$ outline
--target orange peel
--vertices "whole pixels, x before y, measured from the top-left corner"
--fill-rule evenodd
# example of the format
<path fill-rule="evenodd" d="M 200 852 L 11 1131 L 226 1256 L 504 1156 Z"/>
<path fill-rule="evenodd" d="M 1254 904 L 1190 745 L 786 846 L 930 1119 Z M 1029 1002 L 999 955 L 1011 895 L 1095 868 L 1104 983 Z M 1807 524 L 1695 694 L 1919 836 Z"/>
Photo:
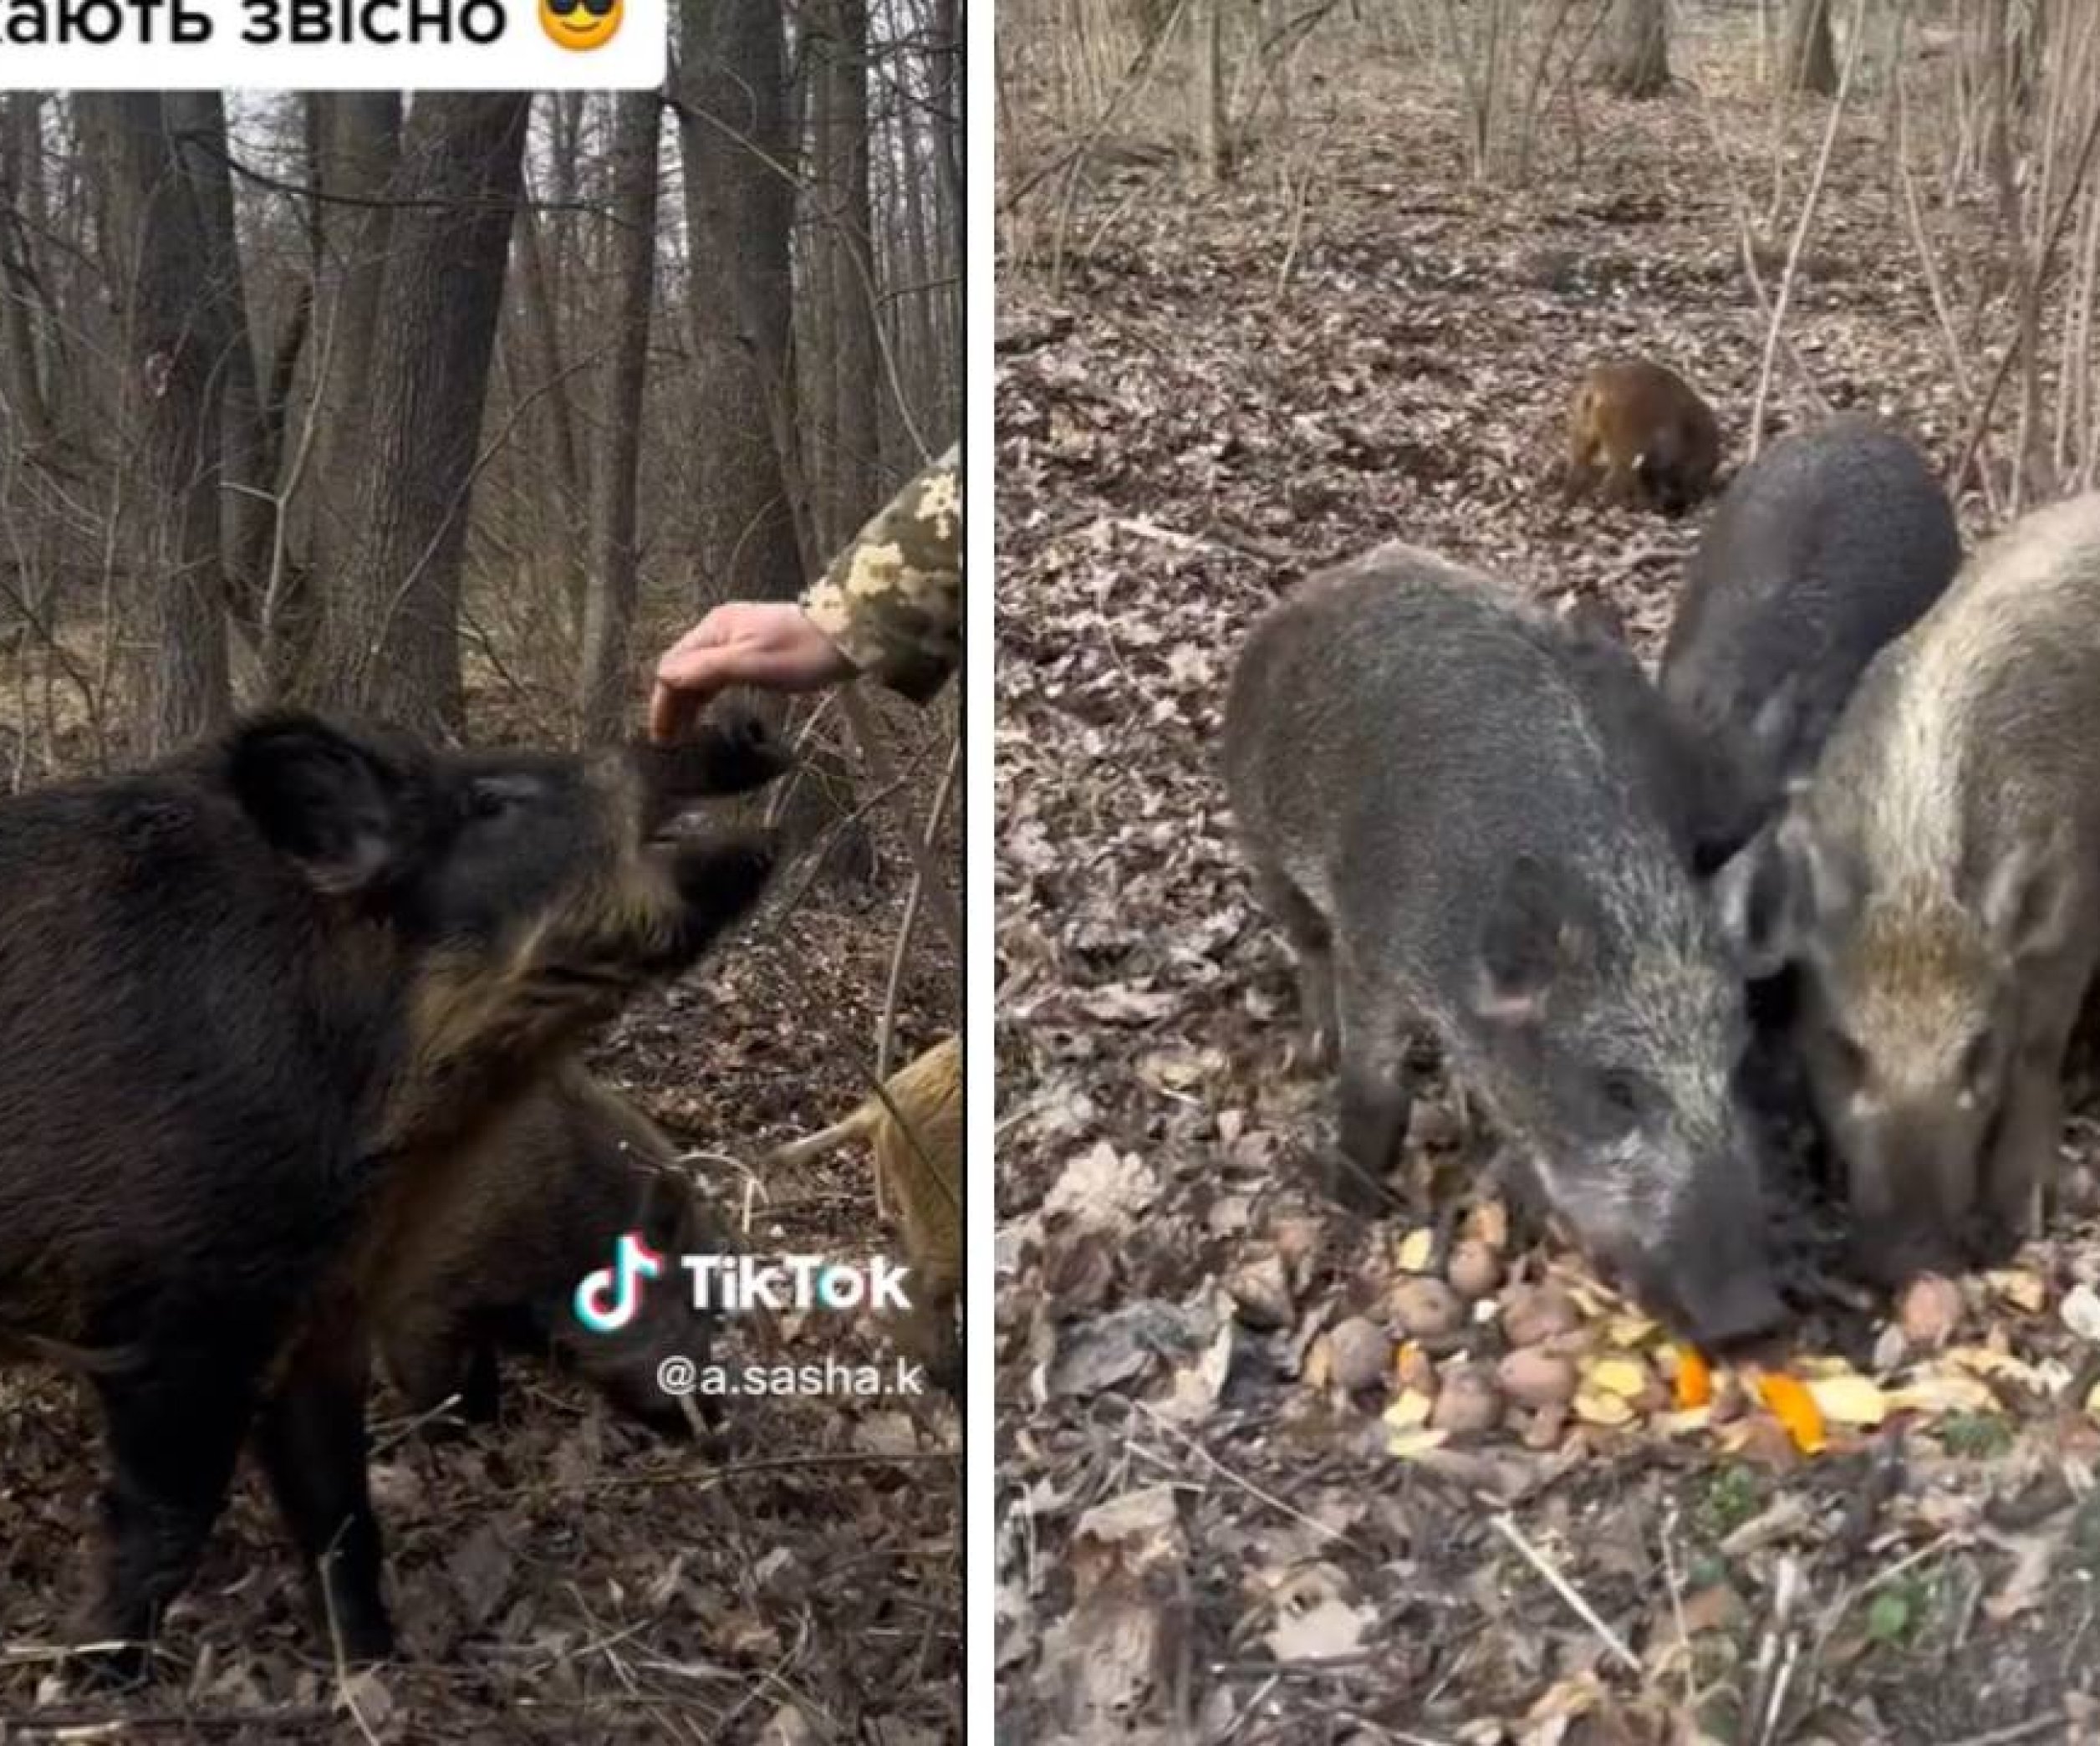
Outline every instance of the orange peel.
<path fill-rule="evenodd" d="M 1693 1346 L 1681 1345 L 1677 1349 L 1674 1386 L 1674 1406 L 1679 1412 L 1690 1411 L 1710 1405 L 1713 1395 L 1713 1381 L 1710 1368 L 1703 1355 Z"/>
<path fill-rule="evenodd" d="M 1827 1446 L 1827 1435 L 1823 1416 L 1807 1386 L 1792 1376 L 1775 1372 L 1760 1372 L 1756 1377 L 1756 1393 L 1788 1433 L 1796 1447 L 1805 1454 L 1816 1454 Z"/>

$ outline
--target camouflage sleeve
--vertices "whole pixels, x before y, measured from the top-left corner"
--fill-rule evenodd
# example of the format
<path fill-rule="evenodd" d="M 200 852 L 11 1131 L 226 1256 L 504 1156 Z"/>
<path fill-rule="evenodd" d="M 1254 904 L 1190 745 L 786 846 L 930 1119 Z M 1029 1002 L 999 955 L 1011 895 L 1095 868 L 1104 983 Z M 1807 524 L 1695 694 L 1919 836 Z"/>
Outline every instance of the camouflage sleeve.
<path fill-rule="evenodd" d="M 961 656 L 961 493 L 958 444 L 925 469 L 874 517 L 801 600 L 803 611 L 857 667 L 916 702 L 931 698 Z"/>

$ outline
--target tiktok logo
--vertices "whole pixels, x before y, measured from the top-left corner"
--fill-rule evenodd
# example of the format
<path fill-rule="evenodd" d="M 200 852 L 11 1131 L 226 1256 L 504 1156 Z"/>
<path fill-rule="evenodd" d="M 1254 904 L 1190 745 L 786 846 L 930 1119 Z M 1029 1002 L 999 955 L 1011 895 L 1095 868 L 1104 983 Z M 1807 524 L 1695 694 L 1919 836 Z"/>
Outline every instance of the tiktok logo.
<path fill-rule="evenodd" d="M 640 1310 L 640 1281 L 660 1279 L 664 1270 L 664 1257 L 648 1248 L 639 1231 L 630 1231 L 618 1238 L 614 1266 L 593 1271 L 580 1282 L 574 1294 L 573 1306 L 576 1317 L 584 1326 L 599 1333 L 609 1333 L 627 1326 Z"/>

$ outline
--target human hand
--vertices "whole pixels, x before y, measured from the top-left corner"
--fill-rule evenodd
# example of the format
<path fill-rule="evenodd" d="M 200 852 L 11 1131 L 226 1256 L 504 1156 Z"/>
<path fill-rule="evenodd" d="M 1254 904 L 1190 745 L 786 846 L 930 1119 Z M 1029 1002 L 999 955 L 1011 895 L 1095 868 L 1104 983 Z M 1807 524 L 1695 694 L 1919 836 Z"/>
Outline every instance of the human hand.
<path fill-rule="evenodd" d="M 658 666 L 650 706 L 649 729 L 651 738 L 665 743 L 681 738 L 711 697 L 729 685 L 747 684 L 777 692 L 804 692 L 844 682 L 856 671 L 850 661 L 793 602 L 730 602 L 716 607 L 662 655 Z"/>

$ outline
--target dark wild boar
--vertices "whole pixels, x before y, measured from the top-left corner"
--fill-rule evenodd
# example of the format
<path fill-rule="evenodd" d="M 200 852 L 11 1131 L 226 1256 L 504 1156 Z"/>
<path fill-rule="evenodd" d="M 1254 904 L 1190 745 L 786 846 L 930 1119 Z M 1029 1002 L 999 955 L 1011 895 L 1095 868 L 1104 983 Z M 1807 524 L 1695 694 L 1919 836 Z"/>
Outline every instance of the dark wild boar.
<path fill-rule="evenodd" d="M 2032 1226 L 2037 1197 L 2052 1183 L 2062 1125 L 2062 1062 L 2100 952 L 2100 494 L 2090 494 L 2029 514 L 1977 552 L 1927 615 L 1872 661 L 1803 790 L 1719 876 L 1721 906 L 1753 969 L 1802 968 L 1801 1045 L 1815 1103 L 1842 1164 L 1861 1264 L 1871 1275 L 1894 1285 L 1914 1273 L 2001 1258 Z"/>
<path fill-rule="evenodd" d="M 1748 840 L 1780 804 L 1787 783 L 1808 773 L 1868 661 L 1885 645 L 1908 629 L 1945 590 L 1960 560 L 1959 534 L 1945 493 L 1916 449 L 1905 438 L 1865 417 L 1847 416 L 1779 440 L 1732 481 L 1701 535 L 1660 665 L 1659 687 L 1715 780 L 1710 824 L 1698 848 L 1701 870 L 1710 870 Z"/>
<path fill-rule="evenodd" d="M 1668 704 L 1633 651 L 1623 619 L 1613 606 L 1585 599 L 1564 611 L 1557 620 L 1567 636 L 1561 647 L 1572 676 L 1611 743 L 1645 785 L 1657 814 L 1688 868 L 1695 865 L 1699 845 L 1716 830 L 1720 773 L 1710 768 L 1707 753 Z"/>
<path fill-rule="evenodd" d="M 910 1273 L 906 1286 L 911 1308 L 886 1322 L 899 1345 L 924 1363 L 932 1380 L 960 1401 L 963 1385 L 963 1356 L 956 1320 L 963 1282 L 961 1182 L 963 1141 L 962 1060 L 959 1039 L 951 1035 L 889 1076 L 880 1096 L 871 1096 L 839 1123 L 776 1150 L 765 1161 L 770 1168 L 799 1163 L 848 1142 L 865 1141 L 873 1149 L 878 1200 L 896 1207 Z"/>
<path fill-rule="evenodd" d="M 190 1578 L 253 1419 L 264 1471 L 310 1570 L 324 1569 L 328 1615 L 346 1654 L 371 1658 L 391 1645 L 364 1458 L 368 1343 L 343 1258 L 394 1196 L 421 1194 L 503 1109 L 642 985 L 680 972 L 761 896 L 772 862 L 763 837 L 667 835 L 675 810 L 697 794 L 757 784 L 783 763 L 762 734 L 723 730 L 677 753 L 456 753 L 292 713 L 254 719 L 171 761 L 120 779 L 43 791 L 0 804 L 0 1330 L 114 1356 L 90 1366 L 108 1444 L 99 1575 L 85 1633 L 134 1645 L 101 1671 L 136 1672 L 163 1609 Z"/>
<path fill-rule="evenodd" d="M 726 1239 L 677 1167 L 675 1149 L 635 1104 L 576 1066 L 568 1067 L 478 1135 L 463 1166 L 444 1175 L 444 1203 L 405 1202 L 415 1217 L 401 1228 L 370 1229 L 359 1274 L 369 1279 L 369 1309 L 386 1371 L 412 1408 L 428 1414 L 456 1394 L 470 1422 L 493 1423 L 500 1409 L 499 1351 L 537 1355 L 589 1384 L 620 1412 L 665 1436 L 685 1437 L 691 1424 L 681 1404 L 658 1387 L 659 1364 L 676 1355 L 705 1364 L 711 1350 L 712 1315 L 695 1310 L 686 1276 L 671 1274 L 645 1293 L 637 1320 L 616 1333 L 594 1332 L 577 1320 L 573 1303 L 579 1281 L 610 1260 L 619 1236 L 631 1230 L 661 1256 L 722 1252 Z"/>
<path fill-rule="evenodd" d="M 1231 795 L 1261 893 L 1298 955 L 1311 1054 L 1339 1037 L 1340 1146 L 1330 1185 L 1354 1206 L 1374 1206 L 1398 1156 L 1409 1117 L 1409 1042 L 1426 1031 L 1532 1157 L 1542 1189 L 1591 1253 L 1690 1336 L 1718 1348 L 1756 1340 L 1784 1319 L 1767 1258 L 1759 1168 L 1731 1084 L 1745 1033 L 1741 983 L 1627 737 L 1629 660 L 1610 660 L 1481 576 L 1408 547 L 1392 547 L 1302 585 L 1257 626 L 1239 661 L 1226 708 L 1226 763 Z"/>
<path fill-rule="evenodd" d="M 1600 361 L 1586 370 L 1570 403 L 1560 482 L 1564 501 L 1593 493 L 1608 503 L 1628 507 L 1644 504 L 1673 515 L 1681 513 L 1703 498 L 1710 489 L 1720 458 L 1719 427 L 1708 405 L 1682 377 L 1667 368 L 1642 359 Z"/>

